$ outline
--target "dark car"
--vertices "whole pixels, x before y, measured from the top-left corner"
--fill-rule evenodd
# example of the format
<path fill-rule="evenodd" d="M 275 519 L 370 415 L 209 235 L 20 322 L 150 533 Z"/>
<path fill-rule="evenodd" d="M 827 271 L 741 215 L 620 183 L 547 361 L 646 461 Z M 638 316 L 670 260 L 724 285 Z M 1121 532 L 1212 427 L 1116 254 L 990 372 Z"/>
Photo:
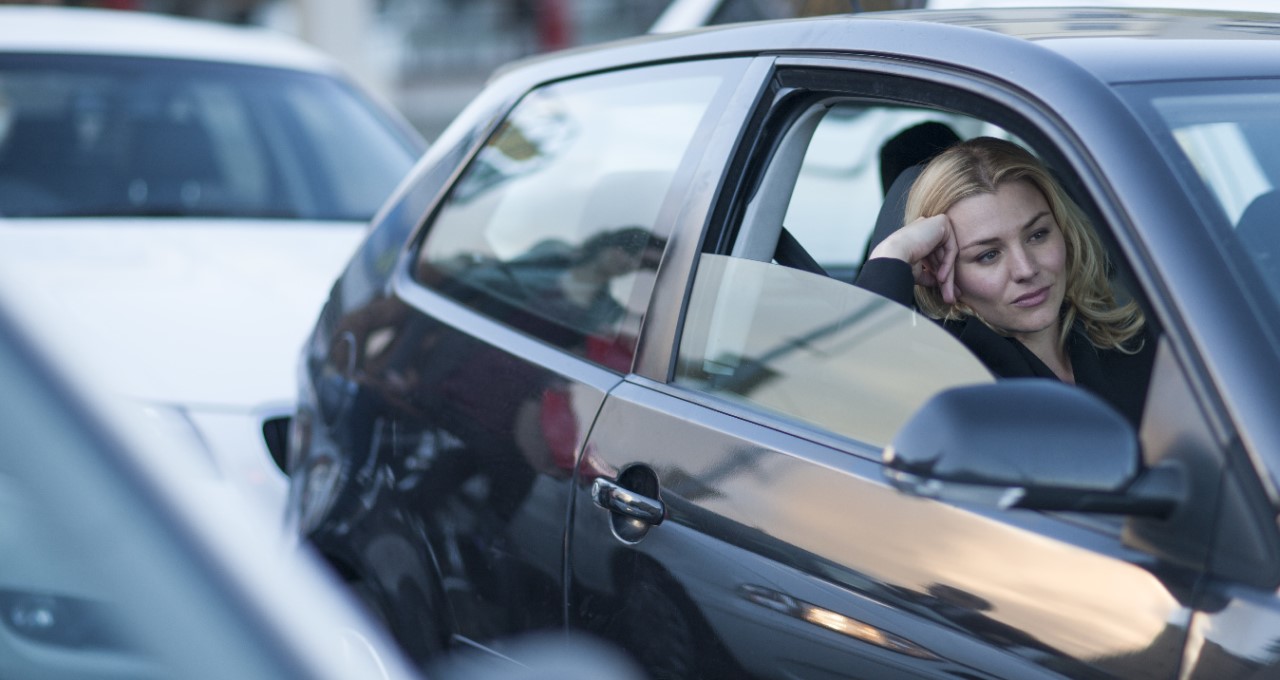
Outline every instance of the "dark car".
<path fill-rule="evenodd" d="M 423 661 L 451 646 L 511 655 L 500 640 L 525 631 L 571 629 L 618 641 L 656 677 L 1232 678 L 1280 673 L 1280 495 L 1280 313 L 1276 191 L 1280 163 L 1280 16 L 1136 10 L 1068 9 L 898 13 L 762 23 L 646 38 L 530 62 L 502 73 L 450 128 L 385 208 L 329 299 L 302 358 L 300 407 L 290 441 L 291 519 L 376 610 L 411 655 Z M 1146 312 L 1154 364 L 1141 415 L 1127 419 L 1091 393 L 1050 380 L 999 380 L 953 336 L 919 313 L 853 285 L 878 219 L 902 219 L 884 191 L 921 156 L 908 140 L 920 128 L 1016 140 L 1042 159 L 1095 225 L 1113 261 L 1114 285 Z"/>

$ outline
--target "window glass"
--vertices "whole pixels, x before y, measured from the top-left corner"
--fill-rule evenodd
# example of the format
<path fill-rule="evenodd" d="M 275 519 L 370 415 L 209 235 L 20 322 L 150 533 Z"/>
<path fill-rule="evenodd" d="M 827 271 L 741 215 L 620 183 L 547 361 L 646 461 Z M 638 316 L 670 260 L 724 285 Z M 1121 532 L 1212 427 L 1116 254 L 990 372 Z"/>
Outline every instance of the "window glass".
<path fill-rule="evenodd" d="M 1004 130 L 969 116 L 926 108 L 850 101 L 821 101 L 797 117 L 779 139 L 748 205 L 728 254 L 705 254 L 700 261 L 678 351 L 677 383 L 876 446 L 884 446 L 909 416 L 931 396 L 949 387 L 993 380 L 991 373 L 968 349 L 938 324 L 908 308 L 852 285 L 878 221 L 900 227 L 908 180 L 891 190 L 897 175 L 958 140 L 983 135 L 1010 137 Z M 778 247 L 788 233 L 826 274 L 798 265 Z"/>
<path fill-rule="evenodd" d="M 547 86 L 526 96 L 474 159 L 438 212 L 422 247 L 414 276 L 425 284 L 535 336 L 621 371 L 629 370 L 639 318 L 647 303 L 653 273 L 666 242 L 657 218 L 676 172 L 724 79 L 707 66 L 693 63 L 592 77 Z"/>
<path fill-rule="evenodd" d="M 1280 80 L 1259 79 L 1224 83 L 1178 83 L 1133 87 L 1128 90 L 1141 110 L 1150 112 L 1146 122 L 1172 137 L 1174 143 L 1163 149 L 1174 156 L 1173 166 L 1196 195 L 1207 195 L 1207 202 L 1219 209 L 1228 228 L 1216 231 L 1223 238 L 1236 241 L 1249 258 L 1240 265 L 1255 268 L 1265 282 L 1271 305 L 1280 305 L 1280 197 L 1280 99 Z"/>
<path fill-rule="evenodd" d="M 877 446 L 885 446 L 910 415 L 932 395 L 948 387 L 992 381 L 991 373 L 966 349 L 939 325 L 907 308 L 842 281 L 773 264 L 719 255 L 701 256 L 679 355 L 676 383 L 736 401 L 751 404 Z"/>

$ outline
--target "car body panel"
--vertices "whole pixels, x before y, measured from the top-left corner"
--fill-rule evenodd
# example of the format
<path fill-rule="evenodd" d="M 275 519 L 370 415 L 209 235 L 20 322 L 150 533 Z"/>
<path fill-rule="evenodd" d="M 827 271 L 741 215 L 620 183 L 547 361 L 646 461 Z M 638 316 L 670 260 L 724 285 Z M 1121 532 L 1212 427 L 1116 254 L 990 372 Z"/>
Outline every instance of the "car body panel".
<path fill-rule="evenodd" d="M 113 382 L 122 395 L 145 401 L 215 407 L 241 407 L 245 394 L 253 394 L 260 404 L 288 403 L 296 393 L 292 368 L 307 328 L 321 308 L 326 291 L 365 235 L 362 223 L 137 219 L 104 220 L 5 220 L 0 223 L 0 247 L 4 268 L 31 291 L 29 295 L 50 308 L 67 310 L 95 341 L 86 351 L 99 352 L 108 368 L 117 372 Z M 294 342 L 266 342 L 257 328 L 299 328 Z M 218 361 L 229 356 L 238 361 Z"/>
<path fill-rule="evenodd" d="M 683 616 L 642 661 L 651 669 L 679 659 L 710 663 L 669 674 L 675 677 L 937 677 L 966 672 L 982 677 L 1081 677 L 1095 672 L 1129 678 L 1172 678 L 1189 616 L 1188 603 L 1172 593 L 1190 594 L 1193 581 L 1162 583 L 1142 554 L 1118 548 L 1092 530 L 1042 516 L 993 516 L 974 507 L 930 507 L 931 501 L 902 497 L 884 483 L 879 465 L 680 400 L 680 395 L 628 384 L 612 392 L 590 437 L 583 468 L 611 478 L 631 466 L 649 467 L 657 474 L 668 516 L 633 545 L 610 539 L 609 513 L 592 504 L 590 477 L 578 476 L 572 568 L 581 585 L 571 608 L 579 625 L 609 636 L 619 627 L 630 648 L 647 634 L 627 626 L 645 622 L 653 592 L 639 586 L 653 580 Z M 701 647 L 707 636 L 724 642 L 723 657 Z M 711 636 L 673 632 L 701 627 L 716 631 Z M 656 625 L 648 634 L 663 636 Z"/>
<path fill-rule="evenodd" d="M 256 222 L 205 220 L 110 220 L 6 220 L 0 223 L 0 256 L 7 276 L 28 291 L 19 302 L 42 313 L 45 324 L 71 336 L 88 340 L 78 350 L 83 358 L 101 363 L 116 393 L 168 419 L 180 429 L 190 429 L 212 458 L 218 476 L 238 481 L 277 518 L 288 490 L 285 478 L 265 447 L 263 427 L 267 420 L 291 416 L 296 398 L 296 355 L 305 342 L 306 330 L 324 303 L 324 293 L 366 232 L 362 224 Z M 294 340 L 288 341 L 283 329 L 296 329 Z"/>

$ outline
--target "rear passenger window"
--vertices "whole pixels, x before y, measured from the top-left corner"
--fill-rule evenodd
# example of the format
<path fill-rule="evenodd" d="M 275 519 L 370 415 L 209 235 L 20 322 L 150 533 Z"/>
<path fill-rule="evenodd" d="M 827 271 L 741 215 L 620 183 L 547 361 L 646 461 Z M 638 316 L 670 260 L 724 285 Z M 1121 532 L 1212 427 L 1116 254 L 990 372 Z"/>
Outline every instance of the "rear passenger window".
<path fill-rule="evenodd" d="M 640 318 L 652 290 L 652 277 L 665 246 L 665 227 L 658 222 L 660 209 L 672 189 L 675 176 L 725 80 L 711 64 L 681 64 L 592 77 L 545 86 L 527 95 L 473 160 L 437 214 L 419 254 L 414 276 L 423 284 L 536 337 L 624 373 L 630 369 Z"/>

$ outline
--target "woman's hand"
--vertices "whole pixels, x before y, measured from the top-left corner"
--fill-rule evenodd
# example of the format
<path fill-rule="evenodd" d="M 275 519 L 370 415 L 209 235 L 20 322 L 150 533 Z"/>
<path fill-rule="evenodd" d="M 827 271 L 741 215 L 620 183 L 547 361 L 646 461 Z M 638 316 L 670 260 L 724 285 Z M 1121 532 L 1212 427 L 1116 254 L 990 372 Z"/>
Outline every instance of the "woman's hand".
<path fill-rule="evenodd" d="M 955 235 L 946 214 L 936 216 L 920 218 L 902 227 L 891 234 L 872 251 L 870 257 L 886 257 L 901 260 L 911 265 L 915 281 L 919 285 L 938 288 L 946 304 L 954 304 L 958 294 L 954 282 L 954 269 L 958 248 Z"/>

